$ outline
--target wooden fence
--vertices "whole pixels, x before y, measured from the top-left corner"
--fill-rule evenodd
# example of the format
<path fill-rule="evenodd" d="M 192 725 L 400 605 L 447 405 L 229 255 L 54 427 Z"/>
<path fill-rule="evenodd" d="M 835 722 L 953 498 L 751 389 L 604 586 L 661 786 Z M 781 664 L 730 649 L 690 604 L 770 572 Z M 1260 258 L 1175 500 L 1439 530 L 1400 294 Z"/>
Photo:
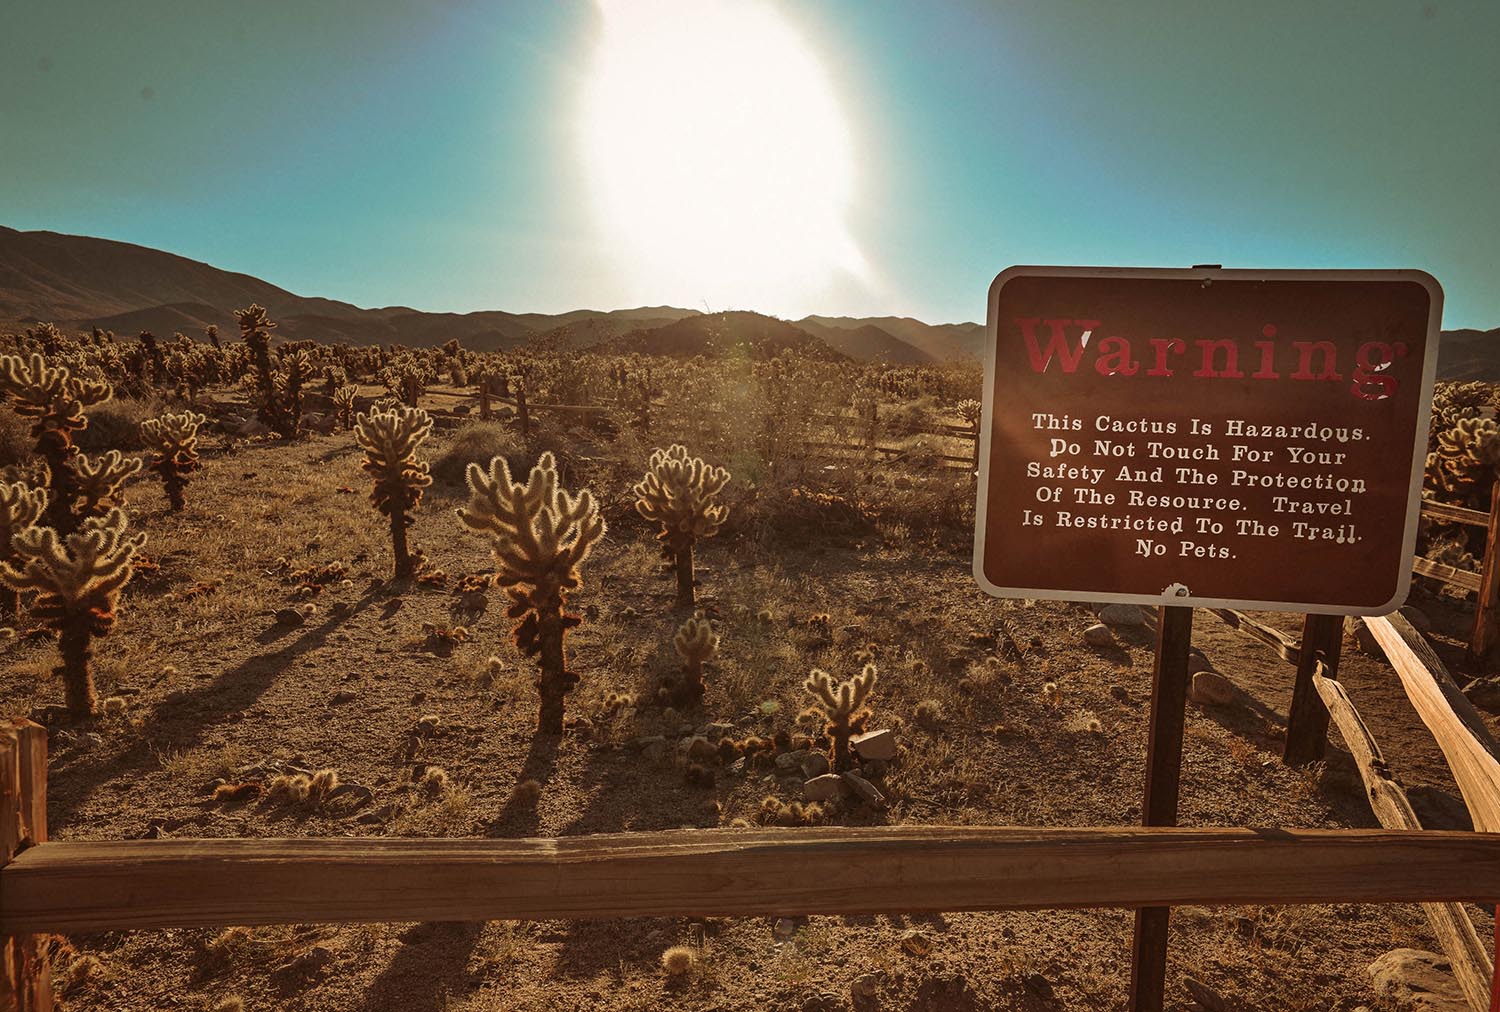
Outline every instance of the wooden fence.
<path fill-rule="evenodd" d="M 1300 643 L 1237 612 L 1219 609 L 1212 613 L 1246 635 L 1265 643 L 1298 669 L 1289 712 L 1284 758 L 1289 762 L 1306 762 L 1324 758 L 1329 720 L 1336 726 L 1362 778 L 1372 811 L 1381 826 L 1392 831 L 1421 831 L 1421 825 L 1403 789 L 1390 772 L 1374 738 L 1344 687 L 1336 679 L 1343 620 L 1335 616 L 1307 615 Z M 1390 662 L 1410 702 L 1439 745 L 1470 814 L 1477 835 L 1500 832 L 1500 747 L 1436 654 L 1401 614 L 1363 620 Z M 1478 1012 L 1490 1009 L 1500 987 L 1489 947 L 1479 936 L 1459 902 L 1427 900 L 1420 904 L 1471 1008 Z"/>
<path fill-rule="evenodd" d="M 1367 620 L 1412 702 L 1447 758 L 1478 832 L 1423 831 L 1336 675 L 1337 657 L 1306 636 L 1297 644 L 1238 613 L 1214 613 L 1309 669 L 1307 681 L 1326 722 L 1330 713 L 1365 778 L 1380 830 L 897 827 L 671 831 L 548 839 L 261 839 L 58 842 L 46 839 L 46 730 L 22 719 L 0 724 L 0 1005 L 3 1012 L 48 1012 L 53 1000 L 41 935 L 125 929 L 311 922 L 908 913 L 1089 907 L 1133 908 L 1143 913 L 1185 904 L 1421 903 L 1472 1007 L 1486 1009 L 1495 969 L 1460 902 L 1500 903 L 1500 834 L 1500 793 L 1496 743 L 1421 637 L 1399 616 Z M 1160 979 L 1132 981 L 1132 1007 L 1143 1012 L 1163 1008 Z"/>

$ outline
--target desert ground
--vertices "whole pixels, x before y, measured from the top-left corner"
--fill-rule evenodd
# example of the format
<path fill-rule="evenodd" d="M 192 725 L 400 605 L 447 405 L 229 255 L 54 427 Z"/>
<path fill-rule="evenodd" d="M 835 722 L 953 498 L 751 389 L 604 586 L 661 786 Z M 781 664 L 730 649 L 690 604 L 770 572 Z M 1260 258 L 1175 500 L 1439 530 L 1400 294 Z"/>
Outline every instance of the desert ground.
<path fill-rule="evenodd" d="M 443 424 L 418 452 L 436 478 L 411 515 L 420 576 L 393 580 L 387 519 L 371 508 L 362 450 L 343 428 L 288 440 L 244 432 L 245 390 L 205 388 L 192 401 L 209 415 L 182 512 L 172 512 L 159 481 L 144 471 L 124 488 L 131 529 L 149 537 L 112 633 L 94 643 L 101 716 L 82 725 L 62 714 L 55 641 L 22 614 L 1 653 L 0 712 L 38 718 L 49 726 L 49 827 L 54 840 L 196 837 L 398 836 L 527 837 L 790 823 L 1096 826 L 1139 824 L 1153 649 L 1150 624 L 1117 623 L 1104 647 L 1083 639 L 1098 619 L 1090 605 L 989 599 L 970 576 L 971 473 L 916 459 L 837 465 L 838 483 L 813 484 L 829 465 L 808 466 L 781 487 L 714 443 L 697 422 L 662 412 L 649 433 L 539 413 L 524 437 L 512 412 L 481 423 L 464 388 L 434 383 L 419 396 Z M 808 913 L 806 920 L 749 919 L 439 923 L 114 932 L 56 940 L 52 961 L 63 1008 L 73 1010 L 411 1010 L 676 1009 L 708 1011 L 1123 1009 L 1129 974 L 1131 912 L 1112 910 L 845 918 Z M 1176 908 L 1171 923 L 1168 1007 L 1346 1011 L 1381 1007 L 1367 967 L 1389 949 L 1437 947 L 1415 905 Z M 1197 662 L 1234 682 L 1233 702 L 1189 702 L 1180 816 L 1182 826 L 1368 827 L 1377 825 L 1335 730 L 1326 762 L 1291 769 L 1279 761 L 1293 669 L 1270 650 L 1201 613 L 1193 633 Z M 609 526 L 568 603 L 584 620 L 568 637 L 570 667 L 580 676 L 560 739 L 536 733 L 535 663 L 515 650 L 488 543 L 458 523 L 464 463 L 504 455 L 522 472 L 546 448 L 558 453 L 564 486 L 593 489 Z M 677 441 L 732 470 L 724 529 L 697 544 L 698 608 L 720 636 L 700 706 L 658 706 L 653 694 L 680 666 L 671 639 L 686 616 L 632 493 L 652 448 Z M 865 768 L 886 806 L 847 799 L 796 811 L 805 774 L 781 745 L 806 731 L 804 678 L 815 667 L 847 679 L 872 659 L 879 673 L 867 726 L 895 731 L 897 756 Z M 1452 778 L 1385 661 L 1348 638 L 1340 674 L 1428 828 L 1470 827 Z M 1462 678 L 1471 607 L 1422 580 L 1412 594 L 1441 656 Z M 92 437 L 141 453 L 127 422 L 163 405 L 121 397 L 100 408 Z M 695 741 L 780 736 L 772 755 L 686 754 Z M 302 798 L 283 790 L 287 778 L 336 770 L 338 787 Z M 1255 616 L 1296 636 L 1300 615 Z M 1469 907 L 1482 938 L 1492 929 L 1487 912 Z M 362 385 L 362 404 L 384 391 Z"/>

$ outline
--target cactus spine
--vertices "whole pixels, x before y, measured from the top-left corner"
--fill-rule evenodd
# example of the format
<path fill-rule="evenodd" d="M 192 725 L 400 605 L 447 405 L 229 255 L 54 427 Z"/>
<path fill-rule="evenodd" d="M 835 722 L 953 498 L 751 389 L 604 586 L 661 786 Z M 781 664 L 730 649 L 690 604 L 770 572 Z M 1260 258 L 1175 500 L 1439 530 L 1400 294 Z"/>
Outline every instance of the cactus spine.
<path fill-rule="evenodd" d="M 0 482 L 0 566 L 15 557 L 12 541 L 15 535 L 35 525 L 45 512 L 47 497 L 45 490 L 33 488 L 24 482 Z M 19 612 L 20 593 L 6 585 L 0 601 L 0 615 L 15 617 Z"/>
<path fill-rule="evenodd" d="M 668 568 L 675 569 L 677 580 L 677 606 L 692 608 L 695 604 L 693 551 L 696 540 L 716 534 L 728 515 L 728 508 L 716 503 L 715 498 L 731 478 L 726 469 L 709 465 L 700 458 L 690 457 L 684 445 L 675 444 L 668 449 L 653 451 L 643 480 L 632 488 L 637 498 L 636 509 L 646 520 L 661 524 L 662 530 L 658 536 Z"/>
<path fill-rule="evenodd" d="M 39 593 L 32 612 L 41 622 L 58 633 L 61 662 L 56 671 L 63 678 L 69 715 L 76 721 L 87 720 L 95 710 L 96 698 L 90 666 L 90 639 L 106 635 L 114 625 L 119 594 L 132 576 L 132 561 L 147 541 L 145 535 L 127 536 L 125 514 L 116 508 L 105 516 L 86 519 L 75 532 L 60 537 L 54 529 L 32 526 L 12 538 L 13 557 L 0 564 L 0 583 L 19 593 L 33 589 Z"/>
<path fill-rule="evenodd" d="M 206 416 L 189 411 L 180 414 L 168 413 L 142 423 L 142 436 L 156 447 L 156 457 L 149 467 L 161 477 L 172 512 L 181 512 L 185 507 L 185 489 L 188 483 L 188 475 L 200 468 L 196 447 L 198 429 L 206 420 Z"/>
<path fill-rule="evenodd" d="M 466 469 L 471 496 L 467 507 L 456 511 L 462 524 L 489 536 L 497 567 L 496 584 L 506 588 L 512 603 L 507 615 L 520 621 L 514 630 L 515 643 L 524 655 L 538 658 L 539 729 L 542 734 L 562 734 L 565 697 L 579 678 L 567 669 L 563 636 L 582 619 L 564 611 L 568 593 L 582 586 L 578 568 L 605 533 L 606 525 L 592 494 L 584 489 L 575 496 L 560 488 L 554 456 L 546 451 L 532 469 L 525 484 L 513 481 L 505 459 L 494 457 L 487 472 L 474 463 Z"/>
<path fill-rule="evenodd" d="M 813 669 L 803 688 L 814 697 L 816 707 L 821 711 L 826 719 L 825 732 L 833 743 L 833 769 L 838 772 L 848 770 L 851 765 L 849 743 L 851 735 L 862 731 L 871 713 L 862 706 L 878 679 L 876 667 L 872 661 L 865 665 L 861 673 L 851 679 L 836 684 L 828 673 L 819 669 Z"/>
<path fill-rule="evenodd" d="M 34 419 L 30 433 L 36 441 L 36 450 L 46 463 L 48 495 L 44 522 L 62 534 L 70 533 L 78 523 L 73 507 L 81 491 L 74 465 L 79 452 L 72 440 L 72 434 L 86 428 L 88 423 L 83 408 L 109 400 L 112 391 L 108 383 L 74 377 L 65 366 L 49 366 L 41 354 L 33 353 L 27 358 L 8 355 L 0 356 L 0 392 L 12 397 L 14 410 L 22 416 Z"/>
<path fill-rule="evenodd" d="M 415 451 L 431 432 L 433 423 L 428 414 L 420 409 L 399 406 L 391 410 L 373 410 L 368 414 L 360 414 L 355 423 L 355 438 L 367 455 L 361 468 L 372 476 L 374 484 L 371 500 L 376 509 L 389 517 L 394 557 L 394 575 L 397 580 L 412 576 L 413 562 L 408 548 L 407 529 L 412 523 L 409 513 L 420 503 L 424 489 L 432 484 L 428 463 L 416 460 Z"/>

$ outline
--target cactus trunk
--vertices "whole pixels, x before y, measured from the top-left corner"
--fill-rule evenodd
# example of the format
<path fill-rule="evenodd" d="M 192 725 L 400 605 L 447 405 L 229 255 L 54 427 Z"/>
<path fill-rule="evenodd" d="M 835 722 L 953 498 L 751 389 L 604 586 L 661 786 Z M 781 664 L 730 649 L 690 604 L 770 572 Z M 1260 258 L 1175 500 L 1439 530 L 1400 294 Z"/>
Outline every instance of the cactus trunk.
<path fill-rule="evenodd" d="M 682 538 L 674 547 L 677 588 L 676 606 L 680 607 L 691 608 L 695 605 L 693 542 L 691 538 Z"/>
<path fill-rule="evenodd" d="M 64 682 L 66 703 L 70 719 L 76 722 L 88 721 L 92 716 L 97 702 L 92 675 L 88 667 L 90 656 L 89 647 L 90 635 L 85 623 L 86 619 L 74 617 L 65 622 L 59 637 L 59 648 L 62 662 L 57 670 Z"/>
<path fill-rule="evenodd" d="M 562 620 L 561 603 L 557 602 L 538 610 L 538 639 L 540 672 L 537 683 L 540 697 L 538 732 L 549 735 L 561 735 L 563 731 L 565 696 L 570 689 L 572 680 L 566 671 L 563 643 L 564 628 Z"/>
<path fill-rule="evenodd" d="M 19 616 L 21 599 L 19 591 L 7 588 L 0 589 L 0 617 L 7 619 L 14 619 Z"/>
<path fill-rule="evenodd" d="M 828 728 L 833 748 L 833 768 L 835 772 L 844 772 L 850 769 L 852 764 L 849 745 L 851 730 L 847 720 L 831 723 Z"/>
<path fill-rule="evenodd" d="M 413 567 L 408 545 L 407 532 L 408 520 L 404 513 L 398 510 L 392 510 L 390 517 L 390 525 L 394 559 L 394 575 L 397 580 L 409 578 L 412 574 Z"/>

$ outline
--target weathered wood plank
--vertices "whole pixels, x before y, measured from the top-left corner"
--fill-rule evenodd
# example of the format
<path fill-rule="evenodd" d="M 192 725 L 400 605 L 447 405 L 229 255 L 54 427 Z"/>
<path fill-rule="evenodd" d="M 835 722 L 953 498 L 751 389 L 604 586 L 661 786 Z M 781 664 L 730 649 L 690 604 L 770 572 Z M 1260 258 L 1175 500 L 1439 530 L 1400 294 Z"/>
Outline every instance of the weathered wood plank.
<path fill-rule="evenodd" d="M 47 843 L 26 851 L 0 872 L 0 933 L 309 922 L 913 913 L 974 910 L 1355 902 L 1416 902 L 1500 898 L 1500 836 L 1436 831 L 1134 828 L 1062 829 L 901 827 L 686 831 L 534 840 L 414 839 L 182 840 Z"/>
<path fill-rule="evenodd" d="M 1232 609 L 1216 608 L 1206 610 L 1237 630 L 1273 648 L 1285 660 L 1294 665 L 1300 662 L 1300 645 L 1297 639 L 1256 621 L 1242 612 Z"/>
<path fill-rule="evenodd" d="M 1313 678 L 1313 684 L 1344 741 L 1361 775 L 1373 813 L 1381 825 L 1389 829 L 1421 830 L 1421 825 L 1403 788 L 1391 775 L 1377 743 L 1341 683 L 1324 676 L 1321 663 Z M 1481 941 L 1472 921 L 1461 905 L 1456 903 L 1423 903 L 1421 907 L 1442 949 L 1448 958 L 1468 1004 L 1476 1012 L 1487 1012 L 1494 970 L 1487 945 Z"/>
<path fill-rule="evenodd" d="M 1490 511 L 1486 519 L 1486 546 L 1481 565 L 1479 586 L 1476 592 L 1476 606 L 1475 619 L 1470 641 L 1471 656 L 1482 661 L 1488 658 L 1500 641 L 1500 479 L 1492 482 Z"/>
<path fill-rule="evenodd" d="M 1323 759 L 1325 753 L 1329 715 L 1313 685 L 1313 677 L 1319 665 L 1324 665 L 1324 675 L 1335 678 L 1342 647 L 1343 621 L 1342 616 L 1323 614 L 1306 614 L 1304 623 L 1296 675 L 1289 707 L 1283 761 L 1290 765 L 1305 764 Z"/>
<path fill-rule="evenodd" d="M 1408 698 L 1436 740 L 1457 783 L 1477 831 L 1484 833 L 1500 833 L 1500 762 L 1495 758 L 1500 752 L 1476 710 L 1470 704 L 1425 640 L 1399 613 L 1388 616 L 1367 618 L 1367 625 L 1398 674 Z"/>
<path fill-rule="evenodd" d="M 1422 515 L 1439 522 L 1456 523 L 1480 527 L 1488 526 L 1490 515 L 1484 512 L 1442 503 L 1423 500 L 1420 510 Z"/>
<path fill-rule="evenodd" d="M 1413 559 L 1413 572 L 1419 575 L 1434 578 L 1477 593 L 1481 588 L 1481 574 L 1461 570 L 1418 556 Z"/>
<path fill-rule="evenodd" d="M 0 722 L 0 874 L 16 857 L 46 840 L 46 729 L 25 719 L 15 718 Z M 0 939 L 0 1009 L 4 1012 L 51 1012 L 54 1006 L 49 964 L 40 940 L 31 933 L 5 933 Z"/>

